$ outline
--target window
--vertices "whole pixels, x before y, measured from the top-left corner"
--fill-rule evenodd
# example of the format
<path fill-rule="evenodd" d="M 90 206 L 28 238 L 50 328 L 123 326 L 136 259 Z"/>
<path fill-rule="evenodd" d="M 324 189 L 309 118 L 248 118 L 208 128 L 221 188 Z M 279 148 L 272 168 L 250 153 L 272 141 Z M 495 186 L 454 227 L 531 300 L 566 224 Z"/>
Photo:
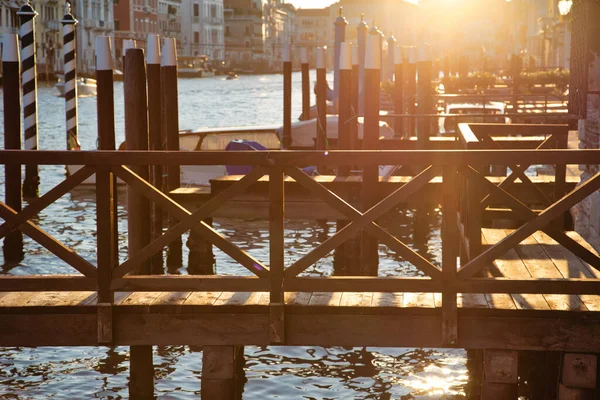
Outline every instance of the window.
<path fill-rule="evenodd" d="M 215 4 L 212 4 L 210 9 L 211 11 L 211 16 L 212 18 L 216 18 L 217 16 L 217 8 Z"/>
<path fill-rule="evenodd" d="M 195 17 L 199 17 L 199 4 L 195 3 L 194 2 L 193 9 L 193 16 Z"/>
<path fill-rule="evenodd" d="M 226 26 L 225 29 L 225 36 L 229 36 L 231 35 L 230 30 L 230 26 Z"/>
<path fill-rule="evenodd" d="M 115 31 L 119 31 L 120 29 L 120 21 L 115 19 L 114 22 L 114 27 Z"/>
<path fill-rule="evenodd" d="M 250 28 L 250 26 L 246 26 L 245 29 L 245 35 L 249 36 L 251 31 Z"/>
<path fill-rule="evenodd" d="M 198 44 L 200 41 L 200 39 L 199 32 L 195 31 L 197 32 L 194 32 L 194 44 Z"/>

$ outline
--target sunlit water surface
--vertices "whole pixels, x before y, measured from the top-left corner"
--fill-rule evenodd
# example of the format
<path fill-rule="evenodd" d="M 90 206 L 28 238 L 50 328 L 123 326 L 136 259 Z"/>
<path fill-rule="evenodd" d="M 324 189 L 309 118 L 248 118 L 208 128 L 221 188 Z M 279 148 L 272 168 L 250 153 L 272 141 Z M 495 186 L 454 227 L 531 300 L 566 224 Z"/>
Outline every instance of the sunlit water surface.
<path fill-rule="evenodd" d="M 434 399 L 462 398 L 467 380 L 465 351 L 398 348 L 249 347 L 245 349 L 247 382 L 244 389 L 243 399 L 406 399 L 411 398 Z M 82 347 L 0 348 L 0 399 L 77 399 L 92 398 L 115 399 L 128 397 L 128 348 Z M 279 124 L 282 117 L 282 75 L 242 76 L 237 80 L 226 80 L 222 77 L 179 80 L 180 128 L 216 127 Z M 95 217 L 95 193 L 77 188 L 41 212 L 35 222 L 92 263 L 96 262 Z M 154 347 L 155 380 L 156 396 L 162 399 L 198 398 L 200 391 L 201 349 L 188 346 Z M 39 123 L 39 149 L 65 149 L 64 99 L 53 96 L 53 89 L 41 82 L 38 97 Z M 427 234 L 416 242 L 411 230 L 412 210 L 398 210 L 382 225 L 438 265 L 441 261 L 440 218 L 438 210 L 432 210 L 428 217 L 430 228 Z M 268 263 L 268 224 L 264 221 L 241 221 L 216 219 L 213 226 L 251 254 Z M 307 253 L 335 231 L 334 221 L 324 227 L 312 222 L 289 221 L 286 225 L 286 264 Z M 29 239 L 25 237 L 26 257 L 19 266 L 0 268 L 1 274 L 74 273 L 64 263 Z M 79 98 L 79 137 L 83 149 L 96 149 L 96 98 Z M 380 245 L 380 275 L 418 275 L 416 270 L 385 247 Z M 42 194 L 64 179 L 64 166 L 41 166 Z M 116 82 L 115 96 L 117 143 L 124 139 L 123 85 Z M 221 274 L 246 274 L 226 255 L 216 250 L 217 272 Z M 123 204 L 119 208 L 120 251 L 122 260 L 126 255 L 126 211 Z M 332 275 L 332 257 L 320 261 L 305 273 L 312 275 Z M 300 75 L 295 73 L 293 79 L 293 115 L 298 116 L 301 110 Z M 0 173 L 0 196 L 4 197 L 4 169 Z M 188 250 L 184 245 L 184 261 Z M 0 253 L 0 265 L 5 263 Z M 178 272 L 185 274 L 185 267 Z"/>

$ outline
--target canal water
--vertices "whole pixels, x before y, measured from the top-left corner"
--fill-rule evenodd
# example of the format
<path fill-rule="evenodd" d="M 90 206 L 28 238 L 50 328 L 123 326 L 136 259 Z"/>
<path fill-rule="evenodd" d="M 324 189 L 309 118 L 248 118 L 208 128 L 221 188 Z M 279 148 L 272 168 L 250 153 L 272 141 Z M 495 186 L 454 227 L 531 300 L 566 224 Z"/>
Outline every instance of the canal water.
<path fill-rule="evenodd" d="M 263 347 L 249 346 L 245 348 L 246 380 L 243 399 L 463 399 L 467 381 L 466 354 L 463 350 L 449 350 L 402 348 L 379 348 Z M 73 347 L 67 348 L 43 347 L 39 348 L 0 348 L 0 399 L 116 399 L 128 397 L 129 360 L 127 347 Z M 282 96 L 283 80 L 281 75 L 240 76 L 238 80 L 226 80 L 222 77 L 179 80 L 180 129 L 275 124 L 281 123 L 283 103 Z M 92 192 L 76 188 L 39 214 L 34 222 L 91 262 L 96 262 L 95 217 L 95 196 Z M 189 346 L 154 347 L 155 393 L 159 399 L 197 399 L 200 393 L 201 348 Z M 441 260 L 440 219 L 439 210 L 432 210 L 427 219 L 429 226 L 423 237 L 413 238 L 412 210 L 397 210 L 383 223 L 384 227 L 439 266 Z M 41 82 L 38 97 L 39 123 L 39 149 L 65 150 L 64 99 L 53 96 L 53 89 Z M 268 224 L 264 221 L 243 221 L 216 219 L 213 226 L 250 254 L 268 263 Z M 333 221 L 324 226 L 310 222 L 287 221 L 285 230 L 286 256 L 287 263 L 308 252 L 335 231 Z M 13 275 L 75 272 L 29 238 L 25 238 L 26 257 L 18 266 L 6 267 L 0 251 L 0 273 Z M 79 98 L 79 133 L 82 150 L 96 149 L 96 98 Z M 384 246 L 380 246 L 380 276 L 402 275 L 415 277 L 417 271 Z M 64 166 L 41 166 L 41 193 L 48 191 L 64 178 Z M 115 96 L 117 143 L 124 139 L 123 85 L 116 82 Z M 216 268 L 218 274 L 244 274 L 245 269 L 236 265 L 228 256 L 216 250 Z M 126 210 L 122 204 L 119 208 L 120 253 L 123 261 L 126 256 Z M 296 118 L 301 112 L 300 73 L 293 75 L 293 114 Z M 332 255 L 309 269 L 307 275 L 332 275 Z M 0 197 L 4 200 L 4 172 L 0 169 Z M 175 273 L 187 274 L 185 267 Z M 184 257 L 187 261 L 187 249 L 184 245 Z"/>

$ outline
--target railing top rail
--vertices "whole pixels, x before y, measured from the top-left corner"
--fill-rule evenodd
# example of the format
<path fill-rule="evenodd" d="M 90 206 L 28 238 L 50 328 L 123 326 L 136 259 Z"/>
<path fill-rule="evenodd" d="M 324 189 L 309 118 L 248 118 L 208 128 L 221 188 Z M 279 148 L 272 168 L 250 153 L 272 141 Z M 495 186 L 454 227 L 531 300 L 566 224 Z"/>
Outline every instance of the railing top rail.
<path fill-rule="evenodd" d="M 356 165 L 442 165 L 503 164 L 518 164 L 527 158 L 529 164 L 597 164 L 600 157 L 600 149 L 588 150 L 565 149 L 557 150 L 385 150 L 285 151 L 276 150 L 258 151 L 83 151 L 48 151 L 0 150 L 0 165 L 36 163 L 38 165 L 128 165 L 238 165 L 273 166 L 322 165 L 345 165 L 349 163 Z"/>

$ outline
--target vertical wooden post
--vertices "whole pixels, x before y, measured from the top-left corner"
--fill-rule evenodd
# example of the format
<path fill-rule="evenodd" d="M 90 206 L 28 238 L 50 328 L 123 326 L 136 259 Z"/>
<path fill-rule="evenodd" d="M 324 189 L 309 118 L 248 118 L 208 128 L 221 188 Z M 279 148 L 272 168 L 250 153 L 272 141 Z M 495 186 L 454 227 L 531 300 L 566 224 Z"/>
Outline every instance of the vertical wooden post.
<path fill-rule="evenodd" d="M 270 342 L 273 344 L 282 344 L 285 342 L 284 319 L 284 293 L 283 288 L 284 254 L 284 176 L 282 168 L 275 167 L 270 169 L 269 180 L 269 184 L 270 210 L 269 214 L 270 252 L 270 276 L 271 280 L 270 301 Z"/>
<path fill-rule="evenodd" d="M 418 74 L 418 114 L 429 114 L 433 113 L 432 90 L 432 63 L 431 50 L 429 45 L 425 44 L 419 47 L 419 60 L 417 64 Z M 431 119 L 426 117 L 422 117 L 418 119 L 417 137 L 418 135 L 418 148 L 423 150 L 428 148 L 431 131 L 430 127 Z"/>
<path fill-rule="evenodd" d="M 352 109 L 350 129 L 350 149 L 354 150 L 358 148 L 358 126 L 359 104 L 359 56 L 360 50 L 357 44 L 352 47 L 352 66 L 351 89 L 351 105 Z"/>
<path fill-rule="evenodd" d="M 127 50 L 131 48 L 137 48 L 136 40 L 130 39 L 125 39 L 124 41 L 123 39 L 122 50 L 122 69 L 124 72 L 126 62 L 125 58 Z"/>
<path fill-rule="evenodd" d="M 442 338 L 444 346 L 454 346 L 457 342 L 458 329 L 457 326 L 457 294 L 453 286 L 456 280 L 458 248 L 458 241 L 459 235 L 456 218 L 458 205 L 457 168 L 453 165 L 445 165 L 443 172 L 443 192 L 442 251 L 442 271 L 444 288 L 442 294 Z"/>
<path fill-rule="evenodd" d="M 394 81 L 395 67 L 397 63 L 396 60 L 396 51 L 398 50 L 396 45 L 397 41 L 392 32 L 387 40 L 388 46 L 387 68 L 385 80 L 392 82 Z"/>
<path fill-rule="evenodd" d="M 283 59 L 283 124 L 282 147 L 284 149 L 289 149 L 292 142 L 292 110 L 292 69 L 291 44 L 284 44 Z"/>
<path fill-rule="evenodd" d="M 484 378 L 482 386 L 482 399 L 491 400 L 517 400 L 518 396 L 518 355 L 517 351 L 505 350 L 484 350 Z"/>
<path fill-rule="evenodd" d="M 148 113 L 149 131 L 149 149 L 155 151 L 164 150 L 162 138 L 161 91 L 160 39 L 158 34 L 149 34 L 148 37 L 146 58 L 147 62 Z M 163 216 L 161 208 L 155 203 L 151 207 L 151 235 L 154 240 L 162 235 L 163 223 Z M 150 179 L 153 186 L 161 191 L 163 187 L 162 182 L 163 169 L 161 165 L 155 165 L 150 167 Z M 164 273 L 163 266 L 163 254 L 162 251 L 153 256 L 151 260 L 151 270 L 153 274 L 160 274 Z"/>
<path fill-rule="evenodd" d="M 66 120 L 66 146 L 67 150 L 80 150 L 80 144 L 78 138 L 77 99 L 77 75 L 76 52 L 76 26 L 78 22 L 71 13 L 71 5 L 67 3 L 64 16 L 61 22 L 63 26 L 63 47 L 64 69 L 64 92 Z"/>
<path fill-rule="evenodd" d="M 98 146 L 99 150 L 116 150 L 114 106 L 114 90 L 111 40 L 109 36 L 100 36 L 96 38 L 96 69 L 97 91 L 97 108 Z M 113 224 L 112 244 L 114 252 L 112 257 L 115 266 L 118 261 L 118 225 L 116 222 L 118 205 L 115 176 L 109 172 L 111 181 L 110 189 L 112 201 L 110 216 L 116 220 Z"/>
<path fill-rule="evenodd" d="M 339 105 L 340 77 L 340 60 L 341 44 L 345 41 L 346 31 L 346 26 L 349 24 L 343 16 L 343 7 L 339 7 L 339 14 L 334 23 L 334 90 L 334 108 L 337 112 Z"/>
<path fill-rule="evenodd" d="M 365 74 L 365 103 L 363 145 L 363 150 L 377 150 L 379 145 L 379 123 L 380 101 L 380 82 L 381 54 L 379 50 L 380 34 L 370 34 L 367 39 Z M 378 193 L 379 170 L 378 165 L 363 166 L 361 203 L 363 213 L 377 203 Z M 377 276 L 378 272 L 378 245 L 376 239 L 364 232 L 362 234 L 361 247 L 362 275 Z"/>
<path fill-rule="evenodd" d="M 394 55 L 394 98 L 395 114 L 400 115 L 404 114 L 404 103 L 403 99 L 404 93 L 403 59 L 401 47 L 396 47 Z M 403 117 L 397 117 L 394 121 L 395 137 L 404 137 L 404 121 Z"/>
<path fill-rule="evenodd" d="M 21 7 L 17 13 L 20 19 L 20 24 L 19 33 L 21 40 L 22 86 L 23 105 L 24 145 L 25 150 L 38 150 L 37 107 L 37 88 L 36 57 L 35 28 L 35 18 L 38 14 L 28 2 Z M 25 176 L 23 184 L 23 194 L 25 197 L 36 198 L 39 196 L 39 186 L 40 182 L 38 165 L 34 164 L 29 164 L 25 166 Z"/>
<path fill-rule="evenodd" d="M 364 110 L 365 101 L 364 100 L 364 81 L 365 67 L 366 45 L 366 41 L 368 30 L 368 26 L 365 21 L 364 14 L 361 14 L 361 20 L 357 27 L 358 60 L 358 85 L 359 83 L 358 91 L 359 95 L 358 108 L 358 115 L 363 114 Z"/>
<path fill-rule="evenodd" d="M 347 150 L 352 149 L 353 141 L 351 136 L 353 133 L 351 127 L 355 122 L 352 111 L 352 46 L 350 42 L 345 42 L 341 44 L 340 60 L 340 81 L 339 104 L 338 135 L 338 150 Z M 338 276 L 345 275 L 358 275 L 359 271 L 352 270 L 350 266 L 352 260 L 348 259 L 347 254 L 355 252 L 349 246 L 355 246 L 354 241 L 348 241 L 335 249 L 334 257 L 334 274 Z M 350 165 L 338 165 L 338 176 L 347 177 L 350 173 Z M 336 229 L 339 231 L 348 224 L 348 220 L 337 220 Z"/>
<path fill-rule="evenodd" d="M 163 45 L 161 59 L 161 99 L 163 135 L 166 139 L 166 149 L 170 151 L 179 151 L 178 99 L 177 72 L 177 65 L 176 44 L 175 39 L 165 37 Z M 167 266 L 176 268 L 182 266 L 182 241 L 179 239 L 169 245 L 167 256 Z M 167 166 L 167 193 L 180 187 L 180 166 Z M 171 215 L 169 218 L 169 228 L 178 223 Z"/>
<path fill-rule="evenodd" d="M 148 150 L 149 143 L 148 132 L 148 110 L 146 84 L 146 69 L 143 49 L 127 49 L 124 76 L 126 143 L 128 150 Z M 128 190 L 128 248 L 130 256 L 135 254 L 150 242 L 150 218 L 149 201 L 137 193 Z M 154 393 L 153 382 L 152 346 L 132 346 L 130 354 L 131 359 L 129 392 L 131 397 L 137 397 L 150 398 Z M 149 166 L 136 166 L 130 168 L 145 180 L 149 179 Z M 145 262 L 137 273 L 150 274 L 150 267 L 149 262 Z"/>
<path fill-rule="evenodd" d="M 244 372 L 243 367 L 244 361 L 243 346 L 203 346 L 203 359 L 201 385 L 201 400 L 231 400 L 241 398 L 241 390 L 243 383 L 243 376 Z"/>
<path fill-rule="evenodd" d="M 326 94 L 327 90 L 326 73 L 326 46 L 317 48 L 316 67 L 317 78 L 316 85 L 317 124 L 316 143 L 316 150 L 323 150 L 327 148 L 327 111 Z"/>
<path fill-rule="evenodd" d="M 416 64 L 417 56 L 415 47 L 413 46 L 407 48 L 408 55 L 405 66 L 406 66 L 404 75 L 406 79 L 405 94 L 405 98 L 408 104 L 408 114 L 412 115 L 416 115 L 416 95 L 417 91 L 416 82 Z M 410 118 L 408 124 L 408 137 L 416 136 L 416 123 L 415 118 Z"/>
<path fill-rule="evenodd" d="M 310 88 L 309 65 L 309 61 L 307 49 L 304 46 L 301 50 L 301 65 L 302 87 L 302 120 L 311 120 L 310 109 Z"/>
<path fill-rule="evenodd" d="M 2 58 L 3 82 L 4 130 L 4 149 L 21 150 L 21 94 L 20 87 L 21 81 L 18 45 L 18 35 L 5 33 L 3 37 Z M 7 164 L 5 168 L 5 200 L 7 205 L 17 212 L 22 211 L 21 165 Z M 3 256 L 6 264 L 16 264 L 24 258 L 23 245 L 23 238 L 21 230 L 15 230 L 6 235 L 3 244 Z"/>

